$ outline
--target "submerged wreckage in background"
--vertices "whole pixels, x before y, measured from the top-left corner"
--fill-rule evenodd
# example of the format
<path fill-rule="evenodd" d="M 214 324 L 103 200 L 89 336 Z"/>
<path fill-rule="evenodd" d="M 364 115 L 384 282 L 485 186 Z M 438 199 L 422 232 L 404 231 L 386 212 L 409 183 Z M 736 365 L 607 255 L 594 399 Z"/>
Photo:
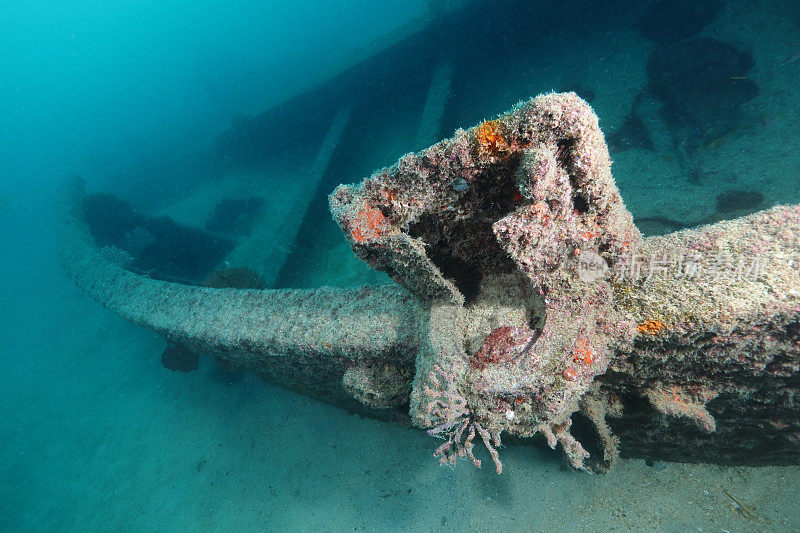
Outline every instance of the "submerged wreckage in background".
<path fill-rule="evenodd" d="M 175 349 L 212 356 L 224 364 L 246 369 L 284 386 L 367 415 L 417 426 L 444 440 L 434 454 L 445 464 L 463 457 L 481 466 L 473 445 L 483 442 L 499 473 L 503 468 L 498 453 L 501 434 L 524 437 L 540 434 L 576 468 L 602 472 L 623 456 L 754 465 L 800 464 L 800 206 L 777 207 L 735 220 L 643 240 L 613 181 L 607 147 L 593 110 L 574 93 L 551 93 L 518 105 L 507 113 L 402 159 L 356 185 L 340 186 L 330 196 L 331 210 L 357 255 L 374 268 L 386 271 L 399 284 L 356 289 L 260 290 L 197 287 L 152 279 L 126 270 L 112 251 L 97 247 L 86 222 L 82 182 L 71 182 L 65 202 L 63 261 L 78 285 L 109 309 L 164 336 Z"/>

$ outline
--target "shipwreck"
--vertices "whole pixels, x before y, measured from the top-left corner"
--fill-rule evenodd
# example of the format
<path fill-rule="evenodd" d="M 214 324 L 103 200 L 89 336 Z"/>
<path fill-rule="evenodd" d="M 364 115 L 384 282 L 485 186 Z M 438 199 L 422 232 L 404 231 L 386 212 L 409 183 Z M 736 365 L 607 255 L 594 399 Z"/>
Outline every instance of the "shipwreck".
<path fill-rule="evenodd" d="M 330 210 L 355 254 L 373 268 L 387 272 L 396 284 L 348 289 L 249 289 L 204 287 L 155 279 L 127 268 L 120 252 L 97 244 L 87 223 L 84 186 L 78 178 L 68 182 L 63 201 L 61 253 L 65 267 L 80 288 L 114 312 L 163 336 L 174 350 L 211 356 L 226 366 L 244 369 L 278 384 L 365 415 L 424 429 L 433 437 L 431 450 L 441 463 L 491 461 L 499 474 L 502 470 L 501 438 L 532 438 L 559 450 L 573 468 L 594 472 L 607 471 L 620 456 L 679 461 L 758 465 L 800 464 L 800 206 L 779 206 L 741 218 L 643 239 L 615 184 L 606 143 L 592 108 L 574 93 L 551 93 L 520 103 L 508 112 L 397 161 L 353 185 L 341 185 L 330 194 Z"/>

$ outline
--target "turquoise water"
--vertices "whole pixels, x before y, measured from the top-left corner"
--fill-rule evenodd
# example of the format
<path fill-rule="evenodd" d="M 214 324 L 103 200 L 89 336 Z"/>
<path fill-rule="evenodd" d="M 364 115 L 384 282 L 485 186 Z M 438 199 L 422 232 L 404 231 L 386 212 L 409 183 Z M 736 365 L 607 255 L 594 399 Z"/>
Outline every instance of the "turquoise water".
<path fill-rule="evenodd" d="M 453 469 L 439 468 L 426 433 L 364 418 L 244 375 L 226 373 L 205 357 L 191 373 L 165 370 L 160 361 L 164 340 L 111 314 L 75 288 L 58 264 L 55 209 L 59 185 L 67 175 L 81 174 L 90 192 L 113 192 L 139 211 L 205 230 L 219 199 L 263 198 L 250 227 L 220 224 L 216 229 L 237 245 L 226 260 L 255 269 L 270 287 L 352 286 L 389 281 L 355 259 L 327 211 L 326 195 L 337 183 L 357 181 L 400 156 L 502 112 L 521 100 L 549 90 L 574 90 L 593 105 L 611 147 L 614 177 L 643 232 L 654 234 L 733 217 L 774 205 L 800 203 L 798 137 L 800 133 L 800 4 L 733 0 L 705 3 L 577 2 L 438 3 L 414 2 L 311 2 L 298 6 L 265 2 L 6 2 L 0 9 L 0 204 L 0 358 L 5 372 L 0 373 L 0 528 L 11 531 L 90 530 L 534 530 L 782 531 L 800 528 L 800 471 L 797 466 L 729 467 L 624 459 L 608 475 L 596 476 L 565 470 L 557 453 L 515 442 L 503 449 L 504 475 L 463 463 Z M 186 276 L 177 266 L 168 276 Z"/>

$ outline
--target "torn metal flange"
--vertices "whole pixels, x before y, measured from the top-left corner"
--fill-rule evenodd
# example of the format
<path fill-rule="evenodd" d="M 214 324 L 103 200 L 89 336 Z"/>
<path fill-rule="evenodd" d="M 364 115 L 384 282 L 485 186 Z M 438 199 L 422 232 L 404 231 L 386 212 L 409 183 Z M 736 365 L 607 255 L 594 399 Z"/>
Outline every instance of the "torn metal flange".
<path fill-rule="evenodd" d="M 393 167 L 378 171 L 357 186 L 340 186 L 330 195 L 331 212 L 344 231 L 355 253 L 375 268 L 388 272 L 396 281 L 424 299 L 455 310 L 467 302 L 469 311 L 454 311 L 451 319 L 464 326 L 461 337 L 484 337 L 480 349 L 468 354 L 463 343 L 431 344 L 429 352 L 418 356 L 415 388 L 412 394 L 412 418 L 424 428 L 446 423 L 453 444 L 441 457 L 451 462 L 455 454 L 465 455 L 471 426 L 449 420 L 443 400 L 423 391 L 443 390 L 433 369 L 452 377 L 470 409 L 465 419 L 474 420 L 475 430 L 531 436 L 546 427 L 559 426 L 555 434 L 565 435 L 569 427 L 567 421 L 598 375 L 605 371 L 613 352 L 631 345 L 635 324 L 615 310 L 611 285 L 605 279 L 586 279 L 581 269 L 589 257 L 608 269 L 627 250 L 642 240 L 611 176 L 607 146 L 592 108 L 574 93 L 550 93 L 518 105 L 509 112 L 417 153 L 404 156 Z M 516 321 L 501 318 L 512 307 L 520 309 Z M 503 301 L 502 312 L 488 304 Z"/>

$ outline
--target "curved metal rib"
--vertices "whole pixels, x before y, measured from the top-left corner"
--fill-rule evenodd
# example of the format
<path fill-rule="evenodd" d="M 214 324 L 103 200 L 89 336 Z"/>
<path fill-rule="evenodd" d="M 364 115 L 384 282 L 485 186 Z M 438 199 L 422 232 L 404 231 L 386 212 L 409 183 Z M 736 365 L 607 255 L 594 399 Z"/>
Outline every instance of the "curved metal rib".
<path fill-rule="evenodd" d="M 343 385 L 342 378 L 348 370 L 378 366 L 396 369 L 395 380 L 405 380 L 408 389 L 419 344 L 418 327 L 422 306 L 410 293 L 394 285 L 345 289 L 324 287 L 310 290 L 255 290 L 219 289 L 184 285 L 146 278 L 128 271 L 117 264 L 95 245 L 83 211 L 84 185 L 82 179 L 74 178 L 67 183 L 62 205 L 60 251 L 63 264 L 78 286 L 107 308 L 126 319 L 155 331 L 169 341 L 197 352 L 210 354 L 230 364 L 247 369 L 280 384 L 347 407 L 363 407 Z M 395 397 L 394 404 L 403 404 L 404 399 Z"/>

